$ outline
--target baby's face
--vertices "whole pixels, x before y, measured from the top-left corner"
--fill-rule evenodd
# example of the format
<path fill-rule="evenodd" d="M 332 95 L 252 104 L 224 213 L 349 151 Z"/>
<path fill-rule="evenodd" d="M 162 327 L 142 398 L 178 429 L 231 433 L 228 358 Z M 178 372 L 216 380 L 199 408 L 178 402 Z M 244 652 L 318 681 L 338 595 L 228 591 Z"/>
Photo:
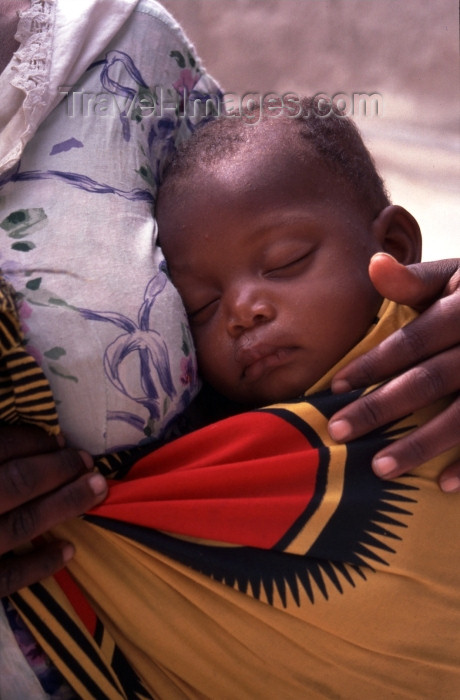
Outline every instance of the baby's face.
<path fill-rule="evenodd" d="M 340 359 L 366 332 L 379 307 L 380 300 L 369 280 L 367 270 L 370 256 L 379 249 L 359 208 L 315 157 L 310 164 L 296 162 L 281 154 L 276 158 L 268 146 L 264 151 L 245 158 L 235 157 L 213 168 L 178 201 L 165 203 L 159 210 L 159 232 L 172 279 L 181 294 L 190 321 L 202 376 L 221 393 L 242 404 L 257 406 L 298 397 Z"/>

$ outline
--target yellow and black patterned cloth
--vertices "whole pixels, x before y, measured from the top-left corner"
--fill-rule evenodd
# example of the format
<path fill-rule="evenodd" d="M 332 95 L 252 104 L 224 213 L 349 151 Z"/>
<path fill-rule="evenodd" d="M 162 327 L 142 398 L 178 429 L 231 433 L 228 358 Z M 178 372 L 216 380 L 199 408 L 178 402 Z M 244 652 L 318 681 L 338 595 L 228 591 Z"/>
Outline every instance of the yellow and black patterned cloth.
<path fill-rule="evenodd" d="M 122 479 L 111 482 L 108 499 L 91 513 L 56 528 L 54 533 L 75 543 L 78 553 L 66 572 L 12 596 L 12 601 L 44 649 L 81 698 L 243 699 L 390 698 L 457 700 L 460 683 L 460 569 L 458 558 L 460 511 L 456 498 L 440 492 L 436 481 L 441 470 L 459 451 L 452 451 L 420 467 L 412 475 L 391 481 L 378 480 L 369 466 L 376 451 L 438 414 L 440 405 L 420 411 L 346 445 L 334 444 L 327 432 L 328 417 L 360 393 L 333 396 L 328 388 L 334 367 L 304 398 L 236 416 L 183 437 L 139 459 Z M 414 316 L 408 309 L 384 302 L 376 325 L 339 365 L 366 351 Z"/>
<path fill-rule="evenodd" d="M 54 434 L 59 434 L 58 418 L 54 402 L 48 382 L 43 372 L 34 359 L 26 351 L 24 347 L 24 337 L 20 327 L 16 306 L 16 295 L 14 290 L 0 275 L 0 421 L 11 423 L 22 422 L 39 426 Z"/>

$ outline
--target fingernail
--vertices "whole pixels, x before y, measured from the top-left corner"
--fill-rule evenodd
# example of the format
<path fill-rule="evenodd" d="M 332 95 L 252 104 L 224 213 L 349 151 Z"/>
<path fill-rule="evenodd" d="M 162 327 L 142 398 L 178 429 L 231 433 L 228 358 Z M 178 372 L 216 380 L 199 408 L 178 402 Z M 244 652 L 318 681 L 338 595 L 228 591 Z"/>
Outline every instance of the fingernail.
<path fill-rule="evenodd" d="M 63 561 L 64 563 L 68 563 L 73 557 L 75 553 L 75 549 L 73 545 L 69 543 L 63 546 L 62 551 L 62 555 Z"/>
<path fill-rule="evenodd" d="M 440 485 L 443 492 L 450 493 L 455 492 L 460 490 L 460 477 L 454 476 L 450 476 L 440 480 Z"/>
<path fill-rule="evenodd" d="M 90 471 L 93 467 L 93 460 L 90 454 L 82 450 L 79 450 L 79 454 L 85 466 Z"/>
<path fill-rule="evenodd" d="M 56 440 L 58 444 L 58 446 L 62 448 L 65 447 L 66 442 L 63 433 L 61 432 L 56 436 Z"/>
<path fill-rule="evenodd" d="M 344 379 L 334 379 L 331 383 L 331 389 L 333 393 L 343 393 L 351 391 L 352 388 L 350 383 Z"/>
<path fill-rule="evenodd" d="M 340 442 L 346 440 L 350 436 L 352 432 L 352 427 L 348 420 L 343 419 L 339 419 L 334 421 L 330 423 L 328 429 L 329 433 L 333 440 Z"/>
<path fill-rule="evenodd" d="M 398 467 L 398 463 L 393 457 L 389 456 L 376 457 L 372 462 L 372 467 L 375 474 L 380 477 L 385 478 L 391 477 L 397 471 Z"/>
<path fill-rule="evenodd" d="M 379 251 L 373 255 L 371 259 L 374 259 L 375 257 L 382 256 L 389 258 L 393 260 L 397 260 L 392 255 L 386 252 L 382 251 Z"/>
<path fill-rule="evenodd" d="M 88 481 L 90 487 L 94 495 L 98 496 L 104 494 L 107 490 L 107 484 L 105 478 L 100 474 L 96 473 L 92 475 Z"/>

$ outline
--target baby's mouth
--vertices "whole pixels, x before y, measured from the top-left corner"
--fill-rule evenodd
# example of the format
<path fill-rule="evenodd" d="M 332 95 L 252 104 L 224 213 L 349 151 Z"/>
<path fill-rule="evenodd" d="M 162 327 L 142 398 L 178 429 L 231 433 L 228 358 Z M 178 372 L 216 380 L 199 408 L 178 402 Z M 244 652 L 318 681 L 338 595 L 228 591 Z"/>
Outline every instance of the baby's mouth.
<path fill-rule="evenodd" d="M 295 349 L 291 347 L 281 347 L 264 343 L 245 346 L 239 348 L 236 353 L 236 359 L 242 368 L 242 378 L 249 381 L 256 381 L 262 377 L 266 372 L 283 365 L 290 359 Z"/>

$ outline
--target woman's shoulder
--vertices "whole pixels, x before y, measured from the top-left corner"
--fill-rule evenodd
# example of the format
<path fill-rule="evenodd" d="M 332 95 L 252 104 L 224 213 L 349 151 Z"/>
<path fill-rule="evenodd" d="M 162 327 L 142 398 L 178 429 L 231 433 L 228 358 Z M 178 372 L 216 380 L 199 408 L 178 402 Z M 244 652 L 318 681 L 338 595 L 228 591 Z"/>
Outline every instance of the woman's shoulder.
<path fill-rule="evenodd" d="M 181 26 L 173 16 L 161 3 L 154 0 L 139 0 L 134 10 L 134 16 L 144 15 L 143 20 L 149 19 L 150 26 L 157 25 L 159 29 L 166 34 L 179 35 L 192 47 L 190 40 L 186 36 Z"/>

